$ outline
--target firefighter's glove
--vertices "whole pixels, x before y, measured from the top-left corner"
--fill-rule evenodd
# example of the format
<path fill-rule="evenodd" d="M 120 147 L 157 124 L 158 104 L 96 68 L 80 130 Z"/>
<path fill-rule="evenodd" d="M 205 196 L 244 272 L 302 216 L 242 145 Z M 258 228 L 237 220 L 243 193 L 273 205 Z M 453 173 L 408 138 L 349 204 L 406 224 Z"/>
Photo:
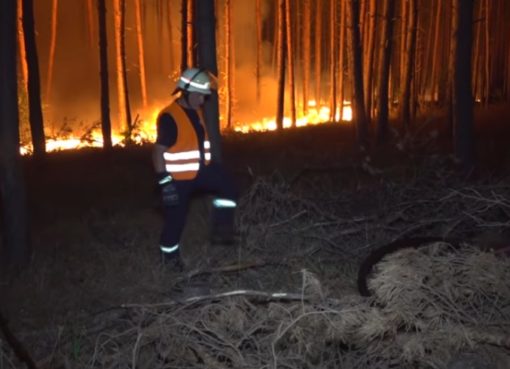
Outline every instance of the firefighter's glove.
<path fill-rule="evenodd" d="M 162 204 L 165 206 L 177 206 L 179 203 L 179 196 L 174 182 L 171 176 L 168 173 L 166 176 L 162 176 L 158 181 L 160 188 Z"/>

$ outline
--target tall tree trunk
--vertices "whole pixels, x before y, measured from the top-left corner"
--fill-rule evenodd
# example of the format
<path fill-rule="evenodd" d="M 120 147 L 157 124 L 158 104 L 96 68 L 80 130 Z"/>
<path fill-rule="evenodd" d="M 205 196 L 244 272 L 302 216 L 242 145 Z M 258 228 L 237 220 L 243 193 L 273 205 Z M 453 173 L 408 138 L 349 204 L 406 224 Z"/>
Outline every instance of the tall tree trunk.
<path fill-rule="evenodd" d="M 414 65 L 416 44 L 417 22 L 417 0 L 409 0 L 409 18 L 406 41 L 406 47 L 404 61 L 404 65 L 401 88 L 400 111 L 400 117 L 405 130 L 409 129 L 411 118 L 411 100 L 412 102 L 411 93 L 412 93 L 411 88 L 414 75 Z"/>
<path fill-rule="evenodd" d="M 375 29 L 376 25 L 377 15 L 376 17 L 377 9 L 376 0 L 370 0 L 367 30 L 367 48 L 365 51 L 366 61 L 365 59 L 364 80 L 365 101 L 367 120 L 369 121 L 371 120 L 372 110 L 372 95 L 373 77 L 374 53 L 376 48 L 374 46 L 376 34 Z"/>
<path fill-rule="evenodd" d="M 143 34 L 142 23 L 141 11 L 141 7 L 140 0 L 135 0 L 136 24 L 137 41 L 138 49 L 139 73 L 140 84 L 142 100 L 142 105 L 145 110 L 148 104 L 147 99 L 146 75 L 145 68 L 145 55 Z"/>
<path fill-rule="evenodd" d="M 124 9 L 125 0 L 114 0 L 114 16 L 115 38 L 116 71 L 117 77 L 118 118 L 119 119 L 118 126 L 121 128 L 125 128 L 126 132 L 126 138 L 129 142 L 131 131 L 131 121 L 128 104 L 127 92 L 126 88 L 125 51 L 124 33 L 125 7 Z"/>
<path fill-rule="evenodd" d="M 87 23 L 88 39 L 90 48 L 93 49 L 95 48 L 94 41 L 94 27 L 95 21 L 94 23 L 93 8 L 93 1 L 95 0 L 86 0 L 87 10 Z"/>
<path fill-rule="evenodd" d="M 368 147 L 368 125 L 364 101 L 362 59 L 362 54 L 359 25 L 359 0 L 348 0 L 350 8 L 350 34 L 352 51 L 351 52 L 351 70 L 353 74 L 352 80 L 353 88 L 353 117 L 356 123 L 357 142 L 360 147 Z"/>
<path fill-rule="evenodd" d="M 338 50 L 339 48 L 338 66 L 339 64 L 338 73 L 338 98 L 339 104 L 340 120 L 344 120 L 344 76 L 345 68 L 344 70 L 345 50 L 345 42 L 346 18 L 346 2 L 342 0 L 341 4 L 340 15 L 340 28 L 339 43 Z"/>
<path fill-rule="evenodd" d="M 295 86 L 295 72 L 293 44 L 293 38 L 291 14 L 291 6 L 292 2 L 290 0 L 286 0 L 285 7 L 285 23 L 286 27 L 287 57 L 289 80 L 289 87 L 290 95 L 289 99 L 291 116 L 291 126 L 295 128 L 296 122 L 296 109 Z"/>
<path fill-rule="evenodd" d="M 260 103 L 261 93 L 261 81 L 262 59 L 262 19 L 261 0 L 256 0 L 256 38 L 257 36 L 256 45 L 256 94 L 257 104 Z"/>
<path fill-rule="evenodd" d="M 315 60 L 315 97 L 316 105 L 319 106 L 321 101 L 321 97 L 322 63 L 322 43 L 323 39 L 322 34 L 322 2 L 325 0 L 316 0 L 315 25 L 315 50 L 314 54 Z"/>
<path fill-rule="evenodd" d="M 329 107 L 330 111 L 329 116 L 329 121 L 334 123 L 336 119 L 337 97 L 337 65 L 338 61 L 337 56 L 337 35 L 336 37 L 337 29 L 337 10 L 335 1 L 330 1 L 330 22 L 329 26 L 330 30 L 330 74 L 330 100 Z"/>
<path fill-rule="evenodd" d="M 21 0 L 17 0 L 17 29 L 18 41 L 19 61 L 21 73 L 22 83 L 22 90 L 24 94 L 28 94 L 28 70 L 26 54 L 25 38 L 23 30 L 23 8 Z"/>
<path fill-rule="evenodd" d="M 168 66 L 171 73 L 173 73 L 175 68 L 174 52 L 173 33 L 173 28 L 172 15 L 171 4 L 170 2 L 166 2 L 167 10 L 166 19 L 167 23 L 168 41 L 168 42 L 170 46 L 168 49 L 169 53 L 169 66 Z"/>
<path fill-rule="evenodd" d="M 100 80 L 101 112 L 101 125 L 103 141 L 103 148 L 107 150 L 112 149 L 112 140 L 111 129 L 110 112 L 109 89 L 109 73 L 108 64 L 107 41 L 106 7 L 105 0 L 97 0 L 98 14 L 99 44 Z"/>
<path fill-rule="evenodd" d="M 47 104 L 51 104 L 51 93 L 53 77 L 53 73 L 56 47 L 57 35 L 58 11 L 58 0 L 52 0 L 51 17 L 51 31 L 49 52 L 48 63 L 47 75 L 46 86 L 46 100 Z"/>
<path fill-rule="evenodd" d="M 188 67 L 192 67 L 196 65 L 196 54 L 195 43 L 194 24 L 194 20 L 195 0 L 187 0 L 187 13 L 186 11 L 187 18 L 186 22 L 187 26 L 186 28 L 187 40 L 187 63 Z"/>
<path fill-rule="evenodd" d="M 302 96 L 303 113 L 305 116 L 308 112 L 309 88 L 310 84 L 311 48 L 311 0 L 304 0 L 303 15 L 303 46 L 302 50 L 303 70 L 303 87 Z"/>
<path fill-rule="evenodd" d="M 22 0 L 23 4 L 23 26 L 25 38 L 26 53 L 28 70 L 28 89 L 29 111 L 30 126 L 31 130 L 34 158 L 39 159 L 44 158 L 46 151 L 46 145 L 45 140 L 43 118 L 41 100 L 41 93 L 39 67 L 37 48 L 35 36 L 35 25 L 33 4 L 33 0 Z"/>
<path fill-rule="evenodd" d="M 129 144 L 131 142 L 131 138 L 132 132 L 134 128 L 133 123 L 131 116 L 131 112 L 129 96 L 128 81 L 127 76 L 126 53 L 125 37 L 126 9 L 126 0 L 121 0 L 121 18 L 120 33 L 121 31 L 120 39 L 121 45 L 120 43 L 122 77 L 122 81 L 124 94 L 123 98 L 126 111 L 126 115 L 127 127 L 128 131 L 126 136 L 126 140 Z"/>
<path fill-rule="evenodd" d="M 3 246 L 4 254 L 3 263 L 16 268 L 26 266 L 30 261 L 30 248 L 25 188 L 20 157 L 17 94 L 16 51 L 17 24 L 16 17 L 16 0 L 3 0 L 0 4 L 0 60 L 0 118 L 0 191 L 3 220 Z"/>
<path fill-rule="evenodd" d="M 214 0 L 199 0 L 196 8 L 197 28 L 198 52 L 199 66 L 207 70 L 216 76 L 218 75 L 216 41 L 216 31 L 215 4 Z M 204 105 L 204 114 L 211 143 L 211 150 L 212 160 L 218 163 L 222 161 L 221 138 L 219 118 L 219 106 L 217 90 L 213 90 L 209 99 L 207 99 Z"/>
<path fill-rule="evenodd" d="M 434 41 L 432 49 L 433 50 L 432 57 L 432 64 L 430 77 L 430 88 L 432 97 L 432 101 L 436 101 L 437 103 L 438 98 L 439 76 L 438 77 L 437 67 L 440 61 L 441 54 L 440 47 L 440 39 L 441 19 L 443 4 L 443 0 L 437 0 L 436 11 L 435 15 L 434 36 Z"/>
<path fill-rule="evenodd" d="M 181 0 L 181 61 L 180 66 L 182 72 L 188 68 L 188 28 L 187 24 L 188 20 L 188 0 Z"/>
<path fill-rule="evenodd" d="M 381 47 L 383 51 L 378 70 L 379 79 L 378 86 L 378 106 L 377 129 L 377 143 L 381 144 L 385 143 L 388 137 L 389 126 L 388 122 L 389 110 L 389 76 L 391 60 L 391 56 L 393 47 L 393 18 L 395 6 L 395 0 L 384 0 L 383 19 L 383 35 L 381 39 Z"/>
<path fill-rule="evenodd" d="M 483 102 L 484 106 L 488 106 L 490 98 L 490 4 L 489 0 L 484 0 L 485 8 L 485 17 L 484 21 L 485 27 L 485 50 L 484 54 L 485 58 L 484 69 L 484 87 Z"/>
<path fill-rule="evenodd" d="M 232 23 L 231 8 L 232 5 L 230 0 L 225 0 L 225 83 L 226 87 L 225 94 L 225 114 L 226 126 L 229 130 L 231 128 L 232 118 L 232 101 L 233 85 L 232 81 L 233 75 L 232 44 L 232 36 L 231 27 Z"/>
<path fill-rule="evenodd" d="M 456 157 L 466 171 L 469 171 L 475 166 L 473 116 L 473 103 L 471 87 L 471 67 L 472 45 L 472 31 L 474 0 L 454 0 L 456 7 L 457 14 L 455 52 L 454 85 L 453 101 L 454 121 L 455 153 Z"/>
<path fill-rule="evenodd" d="M 276 126 L 279 131 L 283 130 L 284 111 L 285 93 L 285 75 L 286 53 L 286 47 L 285 43 L 286 37 L 285 12 L 285 0 L 278 0 L 278 8 L 277 12 L 278 22 L 278 39 L 277 43 L 278 47 L 277 52 L 277 61 L 278 83 L 277 103 Z"/>

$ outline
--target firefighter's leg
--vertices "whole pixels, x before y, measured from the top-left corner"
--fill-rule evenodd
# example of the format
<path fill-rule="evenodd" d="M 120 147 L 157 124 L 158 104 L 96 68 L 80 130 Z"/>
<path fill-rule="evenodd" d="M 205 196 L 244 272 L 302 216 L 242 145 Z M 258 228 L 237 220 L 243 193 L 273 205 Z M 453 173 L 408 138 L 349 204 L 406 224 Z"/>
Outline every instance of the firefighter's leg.
<path fill-rule="evenodd" d="M 163 261 L 166 262 L 172 262 L 178 264 L 182 263 L 180 252 L 180 240 L 185 224 L 189 203 L 189 185 L 185 182 L 177 182 L 176 185 L 179 197 L 178 203 L 174 206 L 164 206 L 164 223 L 160 238 L 160 249 Z"/>
<path fill-rule="evenodd" d="M 213 194 L 211 218 L 211 239 L 213 243 L 231 243 L 236 242 L 234 221 L 237 204 L 238 194 L 237 190 L 232 179 L 222 166 L 213 164 L 205 168 L 201 174 L 200 183 L 205 189 Z"/>

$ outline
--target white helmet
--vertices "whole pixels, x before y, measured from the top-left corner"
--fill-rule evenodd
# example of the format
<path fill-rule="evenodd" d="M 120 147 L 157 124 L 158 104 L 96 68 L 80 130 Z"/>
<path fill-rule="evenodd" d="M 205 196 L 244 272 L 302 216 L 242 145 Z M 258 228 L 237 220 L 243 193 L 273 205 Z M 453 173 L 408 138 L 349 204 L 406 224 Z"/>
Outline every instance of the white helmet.
<path fill-rule="evenodd" d="M 211 95 L 211 89 L 214 88 L 212 85 L 214 81 L 214 77 L 210 73 L 203 69 L 193 68 L 187 68 L 181 75 L 178 81 L 176 90 L 181 90 L 187 92 L 196 92 L 201 93 L 207 95 Z"/>

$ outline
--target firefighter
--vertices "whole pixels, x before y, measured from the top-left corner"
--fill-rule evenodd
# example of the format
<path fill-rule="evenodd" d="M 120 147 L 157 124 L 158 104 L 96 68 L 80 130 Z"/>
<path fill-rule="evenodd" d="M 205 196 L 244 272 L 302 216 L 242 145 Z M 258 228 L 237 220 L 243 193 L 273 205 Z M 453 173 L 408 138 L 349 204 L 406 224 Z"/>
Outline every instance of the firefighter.
<path fill-rule="evenodd" d="M 172 264 L 178 269 L 182 269 L 183 265 L 180 253 L 180 240 L 185 224 L 191 196 L 196 192 L 213 194 L 212 207 L 211 242 L 231 243 L 235 241 L 234 228 L 234 211 L 237 205 L 237 191 L 232 180 L 220 164 L 211 161 L 211 145 L 201 109 L 205 100 L 211 93 L 215 79 L 208 71 L 196 68 L 189 68 L 182 73 L 173 94 L 177 96 L 174 101 L 160 112 L 157 119 L 157 136 L 152 155 L 164 213 L 164 223 L 160 238 L 160 249 L 163 261 Z"/>

